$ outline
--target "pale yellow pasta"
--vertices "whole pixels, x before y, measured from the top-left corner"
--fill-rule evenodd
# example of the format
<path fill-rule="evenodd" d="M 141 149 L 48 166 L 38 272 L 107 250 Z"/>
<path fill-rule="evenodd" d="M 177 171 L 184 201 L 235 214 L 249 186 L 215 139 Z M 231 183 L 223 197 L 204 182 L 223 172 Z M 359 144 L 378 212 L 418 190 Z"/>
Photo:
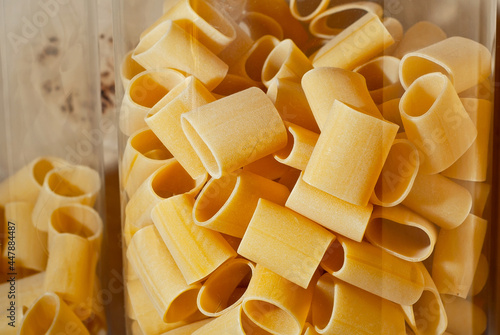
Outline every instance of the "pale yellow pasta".
<path fill-rule="evenodd" d="M 401 116 L 408 139 L 414 143 L 420 151 L 421 160 L 420 171 L 425 174 L 434 174 L 443 171 L 459 159 L 472 145 L 477 136 L 477 131 L 473 122 L 467 113 L 452 84 L 446 76 L 440 73 L 429 73 L 415 80 L 404 94 L 400 101 Z"/>
<path fill-rule="evenodd" d="M 64 205 L 78 203 L 89 206 L 93 206 L 101 186 L 101 182 L 98 172 L 88 167 L 80 165 L 51 170 L 46 176 L 32 213 L 33 224 L 41 231 L 47 231 L 50 220 L 50 216 L 55 209 Z"/>
<path fill-rule="evenodd" d="M 329 248 L 321 262 L 321 266 L 328 272 L 337 278 L 350 284 L 383 298 L 401 305 L 412 305 L 419 299 L 423 291 L 424 285 L 424 279 L 422 274 L 416 263 L 407 262 L 390 254 L 385 251 L 366 242 L 359 243 L 339 236 Z"/>
<path fill-rule="evenodd" d="M 342 235 L 359 242 L 362 240 L 373 209 L 372 203 L 364 207 L 357 206 L 337 198 L 310 185 L 302 179 L 303 172 L 298 179 L 286 203 L 287 207 L 297 212 L 331 230 Z"/>
<path fill-rule="evenodd" d="M 472 285 L 470 291 L 469 289 L 468 297 L 474 296 L 480 293 L 486 285 L 489 275 L 489 264 L 485 254 L 481 254 L 479 258 L 474 277 Z"/>
<path fill-rule="evenodd" d="M 393 38 L 395 42 L 390 46 L 386 48 L 383 52 L 384 55 L 392 55 L 398 47 L 403 38 L 404 34 L 402 23 L 398 20 L 392 17 L 386 17 L 383 19 L 383 23 L 386 28 Z"/>
<path fill-rule="evenodd" d="M 283 29 L 279 23 L 273 17 L 257 12 L 244 12 L 239 24 L 244 31 L 254 40 L 257 40 L 262 37 L 268 35 L 276 37 L 279 40 L 283 40 L 284 34 Z"/>
<path fill-rule="evenodd" d="M 441 296 L 448 318 L 448 323 L 447 332 L 454 335 L 482 335 L 487 328 L 488 320 L 484 310 L 472 302 L 459 297 L 444 294 Z"/>
<path fill-rule="evenodd" d="M 23 335 L 37 335 L 41 334 L 52 335 L 66 334 L 71 335 L 81 335 L 90 334 L 84 325 L 72 311 L 68 305 L 55 293 L 47 292 L 40 296 L 33 304 L 26 313 L 26 315 L 23 320 L 18 334 Z"/>
<path fill-rule="evenodd" d="M 286 186 L 291 192 L 298 181 L 301 175 L 302 171 L 292 168 L 291 168 L 281 177 L 278 180 L 279 183 Z"/>
<path fill-rule="evenodd" d="M 261 88 L 264 86 L 261 84 L 256 82 L 249 78 L 243 77 L 232 73 L 228 73 L 220 84 L 211 92 L 214 97 L 218 100 L 246 89 L 253 87 L 257 87 Z"/>
<path fill-rule="evenodd" d="M 319 136 L 320 135 L 311 131 L 289 122 L 284 122 L 288 132 L 288 139 L 287 146 L 274 154 L 275 159 L 279 162 L 300 170 L 305 170 L 307 164 L 317 142 Z"/>
<path fill-rule="evenodd" d="M 326 39 L 332 39 L 353 24 L 367 13 L 373 13 L 382 18 L 383 11 L 382 6 L 374 2 L 362 1 L 356 1 L 331 7 L 315 16 L 310 23 L 309 30 L 315 37 Z"/>
<path fill-rule="evenodd" d="M 201 82 L 192 76 L 189 76 L 179 85 L 173 89 L 157 104 L 148 113 L 145 120 L 149 127 L 163 144 L 174 156 L 189 174 L 194 178 L 206 174 L 205 168 L 182 130 L 180 118 L 182 114 L 202 105 L 215 101 L 213 95 L 205 88 Z"/>
<path fill-rule="evenodd" d="M 134 236 L 127 250 L 127 257 L 134 270 L 152 302 L 156 311 L 163 321 L 167 323 L 172 323 L 184 320 L 198 311 L 196 300 L 201 284 L 196 284 L 188 285 L 170 253 L 154 226 L 148 226 L 139 230 Z"/>
<path fill-rule="evenodd" d="M 120 110 L 119 119 L 119 123 L 120 129 L 125 135 L 129 136 L 142 128 L 146 127 L 145 118 L 150 109 L 157 103 L 172 89 L 184 80 L 184 75 L 175 70 L 169 69 L 157 70 L 145 71 L 140 73 L 131 79 L 123 98 Z"/>
<path fill-rule="evenodd" d="M 365 114 L 339 101 L 335 101 L 324 127 L 304 172 L 303 180 L 311 185 L 340 199 L 361 206 L 366 206 L 374 189 L 398 130 L 398 126 L 389 122 Z"/>
<path fill-rule="evenodd" d="M 214 319 L 205 319 L 203 320 L 197 321 L 181 327 L 162 333 L 162 335 L 192 335 L 194 331 L 195 331 L 202 327 L 213 320 Z"/>
<path fill-rule="evenodd" d="M 132 50 L 127 53 L 122 61 L 120 69 L 120 74 L 122 86 L 126 90 L 129 84 L 131 79 L 142 72 L 146 70 L 132 58 L 133 50 Z"/>
<path fill-rule="evenodd" d="M 463 223 L 469 213 L 472 205 L 472 197 L 468 190 L 443 176 L 439 175 L 426 175 L 419 173 L 415 179 L 412 189 L 402 203 L 403 205 L 439 226 L 445 229 L 453 229 Z"/>
<path fill-rule="evenodd" d="M 229 18 L 227 18 L 232 25 L 236 33 L 235 39 L 223 50 L 218 54 L 219 58 L 230 67 L 248 51 L 252 47 L 254 40 L 238 23 L 234 21 Z"/>
<path fill-rule="evenodd" d="M 471 288 L 486 234 L 487 226 L 487 221 L 470 213 L 466 220 L 458 227 L 450 230 L 442 229 L 439 234 L 436 244 L 432 270 L 432 277 L 440 293 L 454 295 L 464 298 L 466 298 Z"/>
<path fill-rule="evenodd" d="M 323 46 L 314 57 L 313 62 L 314 68 L 325 67 L 338 67 L 343 69 L 350 70 L 366 62 L 375 56 L 379 54 L 386 48 L 393 44 L 394 40 L 389 32 L 385 27 L 377 14 L 369 12 L 361 18 L 345 29 Z"/>
<path fill-rule="evenodd" d="M 122 187 L 130 198 L 133 195 L 139 186 L 155 171 L 160 167 L 166 164 L 168 160 L 174 156 L 169 152 L 149 127 L 138 131 L 131 135 L 128 140 L 123 153 L 122 163 Z"/>
<path fill-rule="evenodd" d="M 294 18 L 298 19 L 296 20 L 307 22 L 313 19 L 327 9 L 330 3 L 330 0 L 303 1 L 299 0 L 290 0 L 290 11 Z"/>
<path fill-rule="evenodd" d="M 454 36 L 441 41 L 424 48 L 407 54 L 402 58 L 400 66 L 400 79 L 403 86 L 406 90 L 416 79 L 426 74 L 434 72 L 439 72 L 445 74 L 450 80 L 457 92 L 462 92 L 484 81 L 491 74 L 491 54 L 487 48 L 478 42 L 458 36 Z"/>
<path fill-rule="evenodd" d="M 247 4 L 247 0 L 226 0 L 222 1 L 214 0 L 208 0 L 206 1 L 219 10 L 226 14 L 226 16 L 231 18 L 237 21 L 240 19 L 244 12 Z M 167 1 L 172 1 L 170 0 L 164 0 Z"/>
<path fill-rule="evenodd" d="M 472 207 L 470 213 L 480 217 L 482 217 L 485 208 L 490 194 L 491 189 L 491 185 L 486 183 L 482 183 L 466 181 L 458 180 L 454 180 L 452 181 L 468 190 L 472 197 Z"/>
<path fill-rule="evenodd" d="M 485 181 L 487 177 L 488 163 L 488 152 L 492 115 L 492 105 L 490 101 L 471 98 L 462 98 L 461 100 L 469 116 L 472 120 L 477 129 L 477 137 L 475 141 L 467 151 L 452 165 L 440 174 L 451 178 L 478 182 Z"/>
<path fill-rule="evenodd" d="M 316 331 L 314 326 L 307 322 L 305 325 L 303 335 L 318 335 L 318 333 Z"/>
<path fill-rule="evenodd" d="M 228 260 L 235 257 L 236 253 L 224 238 L 218 232 L 196 225 L 193 219 L 194 196 L 185 194 L 168 198 L 158 203 L 151 211 L 151 216 L 154 224 L 188 284 L 192 284 L 203 280 L 214 271 L 222 264 Z"/>
<path fill-rule="evenodd" d="M 228 66 L 206 47 L 185 31 L 179 26 L 170 20 L 167 20 L 159 24 L 142 38 L 134 51 L 132 58 L 142 66 L 148 70 L 162 68 L 172 68 L 193 75 L 202 82 L 209 89 L 214 89 L 222 80 L 228 71 Z M 173 44 L 177 48 L 170 48 Z"/>
<path fill-rule="evenodd" d="M 408 53 L 418 50 L 433 44 L 441 41 L 447 38 L 446 33 L 438 26 L 430 22 L 424 21 L 420 21 L 409 28 L 405 33 L 403 37 L 396 50 L 391 54 L 400 59 Z"/>
<path fill-rule="evenodd" d="M 280 205 L 284 205 L 289 194 L 289 190 L 283 185 L 250 172 L 243 170 L 239 170 L 232 173 L 226 174 L 219 179 L 211 179 L 202 190 L 194 205 L 193 214 L 194 221 L 197 225 L 217 231 L 229 235 L 242 238 L 245 232 L 255 210 L 259 198 L 263 198 Z"/>
<path fill-rule="evenodd" d="M 404 132 L 404 127 L 399 107 L 400 105 L 400 98 L 390 100 L 383 103 L 378 106 L 379 109 L 384 119 L 396 124 L 400 127 L 398 132 Z"/>
<path fill-rule="evenodd" d="M 274 158 L 274 154 L 270 154 L 260 159 L 246 165 L 243 168 L 244 171 L 251 172 L 258 175 L 271 180 L 275 180 L 280 178 L 287 173 L 290 169 L 290 167 L 279 162 Z"/>
<path fill-rule="evenodd" d="M 330 335 L 339 334 L 402 334 L 405 328 L 405 324 L 403 312 L 398 305 L 335 278 L 330 273 L 325 273 L 319 280 L 315 289 L 312 305 L 312 322 L 315 327 L 315 331 L 319 334 L 326 334 Z"/>
<path fill-rule="evenodd" d="M 204 166 L 213 178 L 220 178 L 223 173 L 228 173 L 277 151 L 286 145 L 287 136 L 285 127 L 276 109 L 264 92 L 257 88 L 251 88 L 197 108 L 181 116 L 182 127 L 188 139 L 201 159 Z"/>
<path fill-rule="evenodd" d="M 361 75 L 354 72 L 336 68 L 318 68 L 310 71 L 305 74 L 302 79 L 302 86 L 313 114 L 320 129 L 323 129 L 332 108 L 334 101 L 337 100 L 349 105 L 369 115 L 380 118 L 383 118 L 368 91 L 365 78 Z"/>

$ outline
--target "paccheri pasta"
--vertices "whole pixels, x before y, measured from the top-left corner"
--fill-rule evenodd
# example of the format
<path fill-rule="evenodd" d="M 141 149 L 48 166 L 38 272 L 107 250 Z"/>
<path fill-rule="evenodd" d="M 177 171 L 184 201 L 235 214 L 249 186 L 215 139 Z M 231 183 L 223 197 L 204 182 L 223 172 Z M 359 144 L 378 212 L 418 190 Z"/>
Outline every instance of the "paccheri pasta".
<path fill-rule="evenodd" d="M 144 117 L 136 133 L 122 132 L 129 137 L 122 163 L 122 186 L 131 197 L 125 207 L 124 230 L 129 318 L 135 334 L 245 335 L 360 334 L 458 334 L 461 312 L 474 334 L 485 329 L 484 312 L 473 301 L 487 282 L 489 261 L 483 248 L 488 222 L 483 218 L 490 191 L 488 175 L 492 115 L 490 97 L 482 93 L 489 84 L 491 53 L 480 43 L 463 37 L 449 36 L 437 25 L 423 21 L 409 27 L 386 15 L 382 6 L 370 1 L 333 1 L 267 0 L 221 1 L 178 0 L 166 2 L 165 13 L 142 33 L 141 39 L 122 65 L 123 84 L 131 90 L 134 78 L 166 71 L 176 79 L 163 84 L 154 104 L 140 111 Z"/>

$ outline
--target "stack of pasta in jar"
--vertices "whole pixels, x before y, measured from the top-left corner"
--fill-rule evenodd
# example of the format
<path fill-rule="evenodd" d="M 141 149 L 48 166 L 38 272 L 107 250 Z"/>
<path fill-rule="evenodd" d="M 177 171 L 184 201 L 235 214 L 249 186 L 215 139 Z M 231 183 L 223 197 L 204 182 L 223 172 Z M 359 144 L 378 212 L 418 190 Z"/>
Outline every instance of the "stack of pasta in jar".
<path fill-rule="evenodd" d="M 473 301 L 486 282 L 489 264 L 482 252 L 488 222 L 482 218 L 490 187 L 486 182 L 491 114 L 490 91 L 491 55 L 486 47 L 470 39 L 448 35 L 431 22 L 419 22 L 405 31 L 398 20 L 383 16 L 383 9 L 376 3 L 354 2 L 336 6 L 323 1 L 310 2 L 315 8 L 305 8 L 307 2 L 276 0 L 221 1 L 181 0 L 174 3 L 167 1 L 164 14 L 141 35 L 140 41 L 122 62 L 121 75 L 126 92 L 121 106 L 120 129 L 128 138 L 121 163 L 121 181 L 126 201 L 124 227 L 127 314 L 133 334 L 285 334 L 481 334 L 486 328 L 485 311 Z"/>

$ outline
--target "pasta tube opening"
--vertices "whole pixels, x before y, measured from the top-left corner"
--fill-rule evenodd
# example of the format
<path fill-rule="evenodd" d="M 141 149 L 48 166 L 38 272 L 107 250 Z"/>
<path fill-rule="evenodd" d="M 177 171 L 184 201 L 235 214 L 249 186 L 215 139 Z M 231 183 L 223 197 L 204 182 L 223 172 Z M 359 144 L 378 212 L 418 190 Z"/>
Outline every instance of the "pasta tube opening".
<path fill-rule="evenodd" d="M 168 167 L 170 168 L 163 169 L 152 179 L 151 184 L 154 193 L 161 198 L 168 198 L 175 195 L 187 193 L 195 189 L 201 181 L 201 178 L 193 179 L 180 164 L 173 164 Z M 175 179 L 171 177 L 175 175 Z"/>
<path fill-rule="evenodd" d="M 151 159 L 158 160 L 165 160 L 173 157 L 173 156 L 157 137 L 154 134 L 150 129 L 145 131 L 141 132 L 132 138 L 131 143 L 132 147 L 140 153 L 146 157 Z"/>
<path fill-rule="evenodd" d="M 21 334 L 44 334 L 48 333 L 51 327 L 56 316 L 57 312 L 59 308 L 59 302 L 57 298 L 51 294 L 48 294 L 41 297 L 31 308 L 31 314 L 32 318 L 36 318 L 36 322 L 32 322 L 28 319 L 22 323 L 32 326 L 23 328 Z"/>
<path fill-rule="evenodd" d="M 330 0 L 311 0 L 307 1 L 295 0 L 290 0 L 290 12 L 297 20 L 306 22 L 311 20 L 321 13 L 327 8 L 330 3 Z"/>
<path fill-rule="evenodd" d="M 33 175 L 35 179 L 40 186 L 43 185 L 44 180 L 46 175 L 53 169 L 54 169 L 54 165 L 50 160 L 41 158 L 43 159 L 38 160 L 33 167 Z"/>
<path fill-rule="evenodd" d="M 321 265 L 324 269 L 330 273 L 336 272 L 340 271 L 343 267 L 345 262 L 345 252 L 342 244 L 336 238 L 327 250 L 322 260 L 321 261 Z"/>
<path fill-rule="evenodd" d="M 193 287 L 183 292 L 176 297 L 167 307 L 167 311 L 165 315 L 164 320 L 183 320 L 193 314 L 193 301 L 196 301 L 198 295 L 199 289 L 198 287 Z"/>

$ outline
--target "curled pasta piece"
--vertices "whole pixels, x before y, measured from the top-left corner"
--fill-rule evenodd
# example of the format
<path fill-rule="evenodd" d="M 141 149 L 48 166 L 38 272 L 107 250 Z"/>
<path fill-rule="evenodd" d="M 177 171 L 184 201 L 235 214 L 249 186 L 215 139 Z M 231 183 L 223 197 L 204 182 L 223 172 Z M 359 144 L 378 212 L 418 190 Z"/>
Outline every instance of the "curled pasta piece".
<path fill-rule="evenodd" d="M 222 265 L 209 277 L 200 290 L 198 295 L 197 302 L 199 310 L 204 314 L 210 317 L 217 317 L 240 305 L 247 290 L 248 284 L 253 278 L 255 271 L 255 267 L 253 263 L 243 258 L 237 258 L 228 261 Z"/>
<path fill-rule="evenodd" d="M 398 20 L 392 17 L 387 17 L 383 19 L 383 23 L 386 28 L 389 32 L 395 41 L 394 44 L 386 48 L 383 53 L 385 55 L 392 55 L 398 47 L 403 38 L 404 34 L 402 23 Z"/>
<path fill-rule="evenodd" d="M 228 173 L 277 151 L 286 145 L 287 137 L 286 130 L 279 114 L 269 98 L 259 88 L 251 88 L 197 108 L 181 116 L 182 127 L 188 139 L 200 157 L 206 169 L 213 178 L 220 178 L 223 173 Z"/>
<path fill-rule="evenodd" d="M 489 264 L 485 254 L 481 254 L 479 258 L 474 277 L 472 285 L 468 295 L 469 298 L 476 295 L 480 293 L 486 285 L 489 275 Z"/>
<path fill-rule="evenodd" d="M 250 172 L 244 170 L 240 170 L 233 173 L 225 174 L 219 179 L 211 179 L 202 190 L 194 205 L 193 214 L 194 220 L 197 225 L 227 234 L 235 237 L 242 238 L 251 219 L 260 198 L 266 199 L 280 205 L 284 205 L 289 194 L 288 190 L 285 186 Z"/>
<path fill-rule="evenodd" d="M 197 321 L 166 332 L 161 335 L 192 335 L 194 331 L 198 330 L 199 329 L 205 325 L 210 322 L 214 319 L 205 319 L 203 320 Z"/>
<path fill-rule="evenodd" d="M 181 122 L 181 115 L 193 109 L 211 102 L 215 101 L 213 95 L 204 87 L 202 83 L 193 76 L 189 76 L 179 85 L 173 89 L 155 106 L 150 111 L 147 115 L 145 120 L 147 124 L 163 144 L 173 155 L 189 174 L 195 178 L 207 173 L 201 161 L 192 147 L 182 129 Z"/>
<path fill-rule="evenodd" d="M 448 322 L 447 333 L 455 335 L 478 335 L 483 334 L 487 327 L 488 322 L 487 317 L 483 309 L 476 305 L 471 301 L 455 296 L 443 294 L 441 297 L 448 317 Z"/>
<path fill-rule="evenodd" d="M 445 294 L 456 295 L 463 298 L 466 298 L 472 286 L 475 272 L 478 264 L 487 229 L 487 221 L 470 213 L 467 218 L 461 225 L 454 229 L 442 229 L 439 234 L 436 244 L 432 270 L 432 277 L 440 293 Z"/>
<path fill-rule="evenodd" d="M 122 184 L 124 189 L 129 197 L 133 195 L 139 186 L 155 171 L 160 167 L 166 164 L 169 159 L 174 157 L 156 136 L 151 129 L 146 128 L 138 131 L 131 135 L 128 140 L 123 154 L 122 163 Z"/>
<path fill-rule="evenodd" d="M 56 293 L 47 292 L 39 297 L 28 310 L 23 320 L 18 334 L 25 335 L 45 334 L 50 335 L 66 334 L 71 335 L 90 335 L 87 329 L 64 301 Z"/>
<path fill-rule="evenodd" d="M 321 262 L 321 266 L 329 273 L 335 277 L 357 287 L 383 298 L 401 305 L 412 305 L 419 299 L 423 291 L 424 285 L 424 279 L 422 274 L 416 263 L 407 262 L 390 254 L 385 251 L 366 242 L 358 243 L 339 236 L 330 247 Z"/>
<path fill-rule="evenodd" d="M 441 41 L 419 50 L 407 54 L 402 58 L 400 66 L 400 79 L 403 86 L 406 90 L 416 79 L 426 74 L 434 72 L 439 72 L 445 74 L 449 79 L 458 93 L 466 90 L 484 81 L 491 74 L 491 54 L 487 48 L 481 44 L 472 40 L 458 36 L 454 36 Z"/>
<path fill-rule="evenodd" d="M 440 73 L 430 73 L 415 80 L 402 97 L 400 103 L 401 116 L 408 139 L 414 143 L 420 151 L 421 161 L 420 169 L 422 173 L 427 174 L 439 173 L 449 167 L 455 162 L 470 148 L 477 136 L 477 130 L 459 98 L 450 80 L 444 75 Z"/>
<path fill-rule="evenodd" d="M 313 60 L 313 64 L 314 68 L 325 67 L 336 67 L 348 70 L 351 70 L 364 63 L 379 54 L 386 48 L 393 44 L 394 40 L 389 32 L 383 24 L 378 15 L 371 12 L 369 12 L 352 24 L 319 49 Z"/>
<path fill-rule="evenodd" d="M 304 92 L 313 114 L 320 129 L 323 129 L 334 102 L 336 100 L 340 101 L 367 114 L 371 115 L 375 117 L 382 118 L 378 109 L 370 95 L 367 87 L 365 78 L 360 74 L 345 70 L 336 68 L 318 68 L 310 71 L 305 74 L 301 81 Z"/>
<path fill-rule="evenodd" d="M 389 122 L 365 114 L 339 101 L 335 101 L 328 119 L 320 136 L 304 172 L 304 180 L 311 185 L 340 199 L 359 206 L 366 206 L 374 189 L 397 132 L 398 126 Z"/>
<path fill-rule="evenodd" d="M 268 35 L 276 37 L 279 40 L 283 40 L 284 34 L 283 29 L 279 23 L 273 18 L 267 15 L 257 12 L 244 12 L 239 24 L 242 28 L 253 40 L 257 40 L 262 37 Z"/>
<path fill-rule="evenodd" d="M 127 250 L 127 257 L 135 271 L 161 319 L 167 323 L 172 323 L 184 320 L 198 311 L 196 300 L 201 284 L 195 284 L 188 285 L 170 253 L 154 226 L 148 226 L 139 230 L 134 236 Z"/>
<path fill-rule="evenodd" d="M 488 151 L 490 136 L 492 113 L 492 105 L 490 101 L 471 98 L 462 98 L 461 100 L 469 116 L 472 120 L 477 130 L 477 138 L 468 150 L 452 165 L 440 174 L 451 178 L 478 182 L 485 181 L 487 177 L 488 161 Z"/>
<path fill-rule="evenodd" d="M 335 278 L 330 273 L 325 273 L 319 280 L 315 288 L 313 301 L 311 306 L 312 312 L 312 320 L 315 330 L 319 334 L 400 334 L 404 333 L 405 325 L 404 316 L 399 306 L 394 303 L 381 298 Z"/>
<path fill-rule="evenodd" d="M 407 30 L 397 48 L 392 55 L 400 59 L 408 53 L 418 50 L 431 45 L 435 43 L 439 42 L 447 38 L 446 33 L 438 26 L 430 22 L 424 21 L 420 21 L 412 26 Z"/>
<path fill-rule="evenodd" d="M 367 13 L 373 13 L 382 18 L 383 11 L 382 6 L 376 3 L 365 1 L 357 1 L 331 7 L 315 16 L 310 23 L 309 30 L 315 37 L 326 39 L 330 39 L 336 36 L 353 24 Z"/>
<path fill-rule="evenodd" d="M 472 198 L 467 189 L 440 175 L 425 175 L 419 173 L 415 179 L 412 189 L 402 203 L 403 205 L 439 226 L 445 229 L 452 229 L 458 227 L 466 218 L 470 211 L 472 204 Z"/>
<path fill-rule="evenodd" d="M 50 216 L 55 209 L 67 204 L 79 203 L 89 206 L 93 206 L 101 186 L 101 182 L 98 172 L 88 167 L 79 165 L 51 170 L 46 176 L 32 213 L 33 224 L 40 230 L 46 232 L 50 221 Z"/>
<path fill-rule="evenodd" d="M 127 53 L 122 61 L 120 69 L 120 75 L 123 88 L 126 90 L 132 78 L 133 78 L 137 75 L 146 70 L 132 58 L 133 50 L 132 50 Z"/>
<path fill-rule="evenodd" d="M 339 199 L 310 185 L 303 180 L 303 172 L 298 179 L 291 193 L 286 202 L 285 206 L 333 231 L 356 241 L 360 242 L 363 238 L 367 226 L 374 206 L 371 203 L 364 207 L 355 205 Z"/>
<path fill-rule="evenodd" d="M 210 90 L 214 88 L 220 83 L 227 73 L 228 66 L 207 48 L 190 35 L 179 26 L 170 20 L 166 20 L 155 27 L 142 38 L 134 51 L 132 58 L 142 66 L 148 70 L 162 68 L 171 68 L 193 75 L 198 79 Z M 176 45 L 175 49 L 171 49 L 171 45 Z"/>
<path fill-rule="evenodd" d="M 288 131 L 288 139 L 287 146 L 274 154 L 275 159 L 279 162 L 300 170 L 305 170 L 307 164 L 317 142 L 319 135 L 313 132 L 294 124 L 285 121 L 285 125 Z"/>
<path fill-rule="evenodd" d="M 157 103 L 172 89 L 184 80 L 184 75 L 177 71 L 170 69 L 155 71 L 145 71 L 140 73 L 130 80 L 130 82 L 126 90 L 122 101 L 119 118 L 119 123 L 120 129 L 127 137 L 142 128 L 146 127 L 145 118 L 150 109 Z"/>
<path fill-rule="evenodd" d="M 491 189 L 491 185 L 486 183 L 473 182 L 460 180 L 454 180 L 452 181 L 468 190 L 472 197 L 472 207 L 470 213 L 480 217 L 482 217 L 485 208 L 488 201 Z"/>
<path fill-rule="evenodd" d="M 238 253 L 248 259 L 264 266 L 277 274 L 302 287 L 307 288 L 327 248 L 335 238 L 334 235 L 312 221 L 286 208 L 282 207 L 264 199 L 260 199 L 251 221 L 238 249 Z"/>
<path fill-rule="evenodd" d="M 289 171 L 290 167 L 279 162 L 275 159 L 273 153 L 258 160 L 244 166 L 242 170 L 253 173 L 268 179 L 273 180 L 279 179 Z"/>
<path fill-rule="evenodd" d="M 330 3 L 330 0 L 319 0 L 310 2 L 297 0 L 290 0 L 290 11 L 294 18 L 298 19 L 296 20 L 307 22 L 313 19 L 327 9 Z"/>
<path fill-rule="evenodd" d="M 257 264 L 254 274 L 249 284 L 243 300 L 242 306 L 245 313 L 253 322 L 272 334 L 295 335 L 299 335 L 305 323 L 309 310 L 312 299 L 316 280 L 312 281 L 307 288 L 302 288 L 267 269 L 263 265 Z"/>
<path fill-rule="evenodd" d="M 383 103 L 378 106 L 379 109 L 382 114 L 383 118 L 393 123 L 397 124 L 400 128 L 399 129 L 399 133 L 404 132 L 404 127 L 399 107 L 400 105 L 400 98 L 395 98 L 397 99 L 390 100 Z"/>

